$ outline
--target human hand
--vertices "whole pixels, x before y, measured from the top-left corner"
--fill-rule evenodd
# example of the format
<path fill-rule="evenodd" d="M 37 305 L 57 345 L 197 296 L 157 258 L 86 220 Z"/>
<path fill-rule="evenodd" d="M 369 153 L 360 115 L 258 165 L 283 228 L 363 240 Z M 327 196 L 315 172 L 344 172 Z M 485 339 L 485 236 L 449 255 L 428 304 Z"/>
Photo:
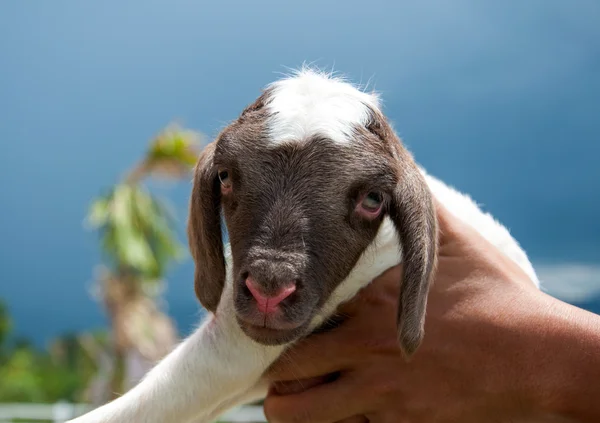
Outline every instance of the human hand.
<path fill-rule="evenodd" d="M 521 269 L 469 226 L 463 223 L 438 204 L 438 216 L 441 236 L 437 274 L 429 295 L 424 342 L 409 363 L 404 359 L 397 338 L 396 315 L 401 265 L 389 270 L 360 292 L 358 296 L 338 310 L 348 319 L 341 326 L 329 332 L 313 335 L 297 344 L 273 365 L 266 376 L 274 383 L 263 407 L 270 422 L 309 422 L 313 423 L 352 422 L 459 422 L 504 421 L 520 421 L 536 413 L 530 393 L 532 383 L 529 368 L 540 352 L 528 334 L 536 331 L 536 315 L 549 306 L 546 296 L 539 291 Z"/>

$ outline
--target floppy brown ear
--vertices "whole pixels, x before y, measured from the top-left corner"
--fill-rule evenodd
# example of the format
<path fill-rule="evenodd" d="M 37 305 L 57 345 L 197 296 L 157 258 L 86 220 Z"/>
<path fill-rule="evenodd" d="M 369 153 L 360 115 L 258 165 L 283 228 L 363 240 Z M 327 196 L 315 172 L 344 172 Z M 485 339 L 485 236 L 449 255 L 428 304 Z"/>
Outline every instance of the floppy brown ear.
<path fill-rule="evenodd" d="M 195 262 L 194 288 L 196 295 L 203 307 L 212 312 L 216 311 L 225 282 L 226 272 L 220 217 L 220 185 L 213 164 L 216 141 L 205 147 L 196 164 L 189 210 L 188 231 L 188 240 L 191 254 Z"/>
<path fill-rule="evenodd" d="M 402 249 L 403 277 L 401 284 L 398 313 L 397 318 L 400 344 L 405 356 L 409 359 L 421 344 L 424 334 L 424 327 L 428 293 L 436 266 L 438 242 L 437 237 L 437 220 L 432 196 L 425 180 L 409 152 L 401 145 L 400 141 L 382 115 L 374 111 L 373 119 L 367 128 L 384 142 L 396 161 L 396 187 L 393 193 L 388 213 L 396 228 Z"/>
<path fill-rule="evenodd" d="M 421 344 L 424 334 L 425 315 L 430 284 L 434 273 L 437 257 L 437 223 L 435 211 L 431 195 L 425 181 L 411 158 L 402 160 L 399 166 L 398 181 L 389 210 L 390 217 L 396 227 L 402 248 L 403 275 L 398 312 L 398 327 L 401 346 L 406 357 L 410 357 Z"/>

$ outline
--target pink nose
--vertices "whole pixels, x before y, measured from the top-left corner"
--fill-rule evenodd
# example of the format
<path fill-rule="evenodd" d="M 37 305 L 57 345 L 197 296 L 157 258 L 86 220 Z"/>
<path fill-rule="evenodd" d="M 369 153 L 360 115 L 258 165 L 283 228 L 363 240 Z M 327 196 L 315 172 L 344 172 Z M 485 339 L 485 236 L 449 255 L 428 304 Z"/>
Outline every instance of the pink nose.
<path fill-rule="evenodd" d="M 277 310 L 277 306 L 286 298 L 290 296 L 296 289 L 296 285 L 293 283 L 290 285 L 281 289 L 275 296 L 266 296 L 260 292 L 260 289 L 257 283 L 249 276 L 246 280 L 246 285 L 257 302 L 257 305 L 260 312 L 267 314 L 272 313 Z"/>

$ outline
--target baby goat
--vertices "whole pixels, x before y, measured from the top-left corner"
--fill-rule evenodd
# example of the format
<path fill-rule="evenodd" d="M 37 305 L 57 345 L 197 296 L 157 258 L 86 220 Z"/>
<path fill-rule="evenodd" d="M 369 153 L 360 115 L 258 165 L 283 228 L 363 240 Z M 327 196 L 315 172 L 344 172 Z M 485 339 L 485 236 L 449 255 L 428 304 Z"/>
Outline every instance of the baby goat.
<path fill-rule="evenodd" d="M 268 387 L 260 377 L 290 344 L 318 328 L 336 309 L 381 273 L 402 261 L 404 266 L 398 315 L 399 343 L 407 358 L 415 352 L 422 341 L 427 296 L 436 261 L 437 227 L 432 194 L 455 215 L 471 225 L 521 267 L 539 287 L 538 279 L 527 257 L 508 231 L 466 197 L 425 173 L 414 162 L 382 114 L 375 95 L 362 92 L 346 82 L 305 68 L 291 77 L 273 83 L 201 153 L 196 169 L 191 200 L 188 230 L 190 249 L 195 262 L 195 291 L 202 305 L 211 312 L 202 325 L 152 370 L 137 386 L 116 400 L 72 421 L 78 423 L 156 423 L 211 422 L 230 407 L 264 397 Z M 223 246 L 221 220 L 227 224 L 230 246 Z"/>

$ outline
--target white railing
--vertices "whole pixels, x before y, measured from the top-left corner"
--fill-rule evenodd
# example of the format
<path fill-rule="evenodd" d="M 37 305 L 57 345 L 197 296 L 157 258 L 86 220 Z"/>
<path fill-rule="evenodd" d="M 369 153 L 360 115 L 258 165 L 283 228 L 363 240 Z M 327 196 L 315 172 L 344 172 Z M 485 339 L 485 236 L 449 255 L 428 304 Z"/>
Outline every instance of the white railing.
<path fill-rule="evenodd" d="M 16 420 L 20 423 L 36 423 L 42 421 L 56 423 L 63 423 L 70 419 L 78 416 L 91 409 L 90 405 L 84 404 L 58 403 L 52 404 L 11 403 L 0 403 L 0 423 L 11 423 Z M 218 421 L 225 423 L 256 423 L 267 422 L 261 406 L 244 406 L 233 410 L 223 415 Z"/>

